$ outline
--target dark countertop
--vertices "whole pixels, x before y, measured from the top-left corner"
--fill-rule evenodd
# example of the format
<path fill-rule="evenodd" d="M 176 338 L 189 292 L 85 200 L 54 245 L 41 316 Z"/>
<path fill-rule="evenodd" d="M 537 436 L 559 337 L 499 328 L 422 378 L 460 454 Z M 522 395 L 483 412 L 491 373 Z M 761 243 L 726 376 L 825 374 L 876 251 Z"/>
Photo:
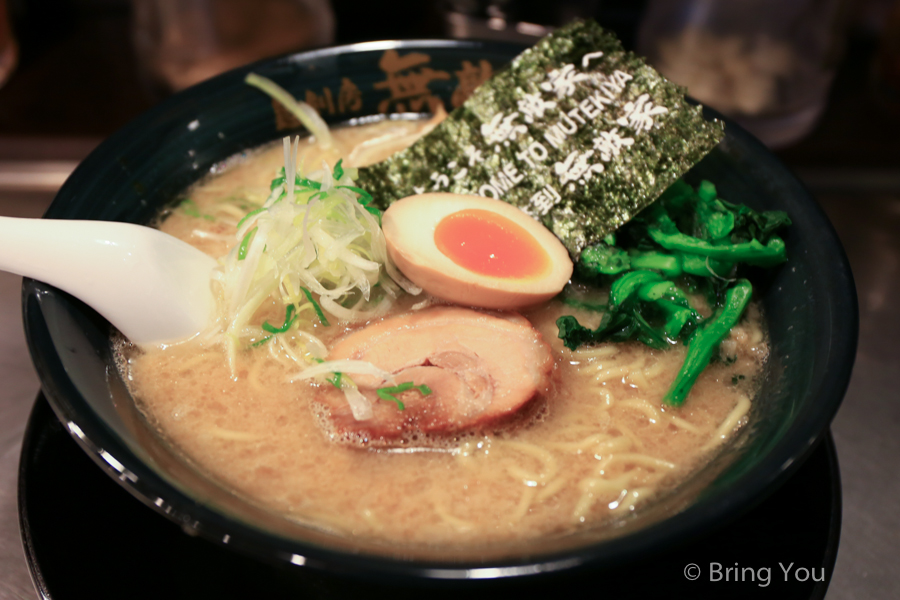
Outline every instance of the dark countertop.
<path fill-rule="evenodd" d="M 844 500 L 842 540 L 828 599 L 893 598 L 900 587 L 900 515 L 897 510 L 900 487 L 897 467 L 890 460 L 900 454 L 900 398 L 895 375 L 900 365 L 900 314 L 893 303 L 900 295 L 900 117 L 884 108 L 872 95 L 868 66 L 874 46 L 868 41 L 851 43 L 821 124 L 806 140 L 778 154 L 806 181 L 833 222 L 844 245 L 854 271 L 860 303 L 860 344 L 854 373 L 846 398 L 832 428 L 841 466 Z M 26 59 L 6 87 L 0 89 L 0 215 L 40 216 L 67 173 L 103 138 L 156 101 L 141 82 L 128 39 L 127 22 L 119 13 L 87 19 L 57 33 L 55 41 Z M 19 302 L 21 278 L 0 272 L 0 435 L 0 600 L 34 598 L 18 534 L 15 491 L 19 449 L 26 419 L 39 386 L 25 346 Z"/>

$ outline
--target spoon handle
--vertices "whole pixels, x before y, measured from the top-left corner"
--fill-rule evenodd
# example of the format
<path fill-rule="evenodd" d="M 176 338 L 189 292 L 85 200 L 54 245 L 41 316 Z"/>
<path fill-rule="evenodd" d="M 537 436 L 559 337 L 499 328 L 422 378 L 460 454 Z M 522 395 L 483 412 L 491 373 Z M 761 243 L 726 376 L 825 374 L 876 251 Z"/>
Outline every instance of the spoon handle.
<path fill-rule="evenodd" d="M 48 283 L 77 297 L 95 309 L 132 341 L 139 344 L 158 344 L 191 337 L 208 326 L 214 306 L 214 300 L 210 285 L 210 273 L 217 261 L 185 242 L 152 228 L 126 223 L 94 221 L 59 220 L 0 217 L 0 269 Z"/>

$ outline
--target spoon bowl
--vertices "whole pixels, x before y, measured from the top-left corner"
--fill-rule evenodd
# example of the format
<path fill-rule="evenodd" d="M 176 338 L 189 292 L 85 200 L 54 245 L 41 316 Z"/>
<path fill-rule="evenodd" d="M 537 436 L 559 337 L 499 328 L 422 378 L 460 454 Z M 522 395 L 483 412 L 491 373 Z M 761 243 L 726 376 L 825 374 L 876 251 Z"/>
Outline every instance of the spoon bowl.
<path fill-rule="evenodd" d="M 133 342 L 140 345 L 167 343 L 193 337 L 208 326 L 214 307 L 214 298 L 210 286 L 210 273 L 217 262 L 199 250 L 174 237 L 152 228 L 130 223 L 100 221 L 35 219 L 0 217 L 0 269 L 48 283 L 78 298 L 93 308 Z"/>

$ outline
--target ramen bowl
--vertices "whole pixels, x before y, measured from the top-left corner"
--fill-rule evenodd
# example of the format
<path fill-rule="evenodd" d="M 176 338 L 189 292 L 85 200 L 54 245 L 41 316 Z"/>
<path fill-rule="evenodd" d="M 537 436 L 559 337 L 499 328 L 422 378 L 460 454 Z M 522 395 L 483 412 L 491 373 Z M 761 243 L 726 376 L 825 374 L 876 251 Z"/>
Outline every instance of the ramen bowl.
<path fill-rule="evenodd" d="M 792 473 L 826 432 L 846 390 L 856 349 L 857 307 L 852 277 L 844 253 L 827 218 L 796 178 L 754 138 L 727 121 L 725 140 L 686 176 L 689 181 L 712 180 L 723 197 L 762 210 L 786 210 L 794 223 L 785 233 L 789 262 L 754 279 L 768 321 L 771 350 L 749 425 L 714 459 L 675 489 L 647 503 L 614 527 L 594 527 L 550 538 L 480 546 L 415 548 L 339 535 L 299 524 L 242 499 L 208 477 L 159 439 L 138 411 L 115 364 L 110 325 L 77 299 L 37 281 L 25 280 L 23 306 L 28 342 L 44 391 L 60 421 L 97 464 L 143 503 L 194 534 L 267 562 L 295 568 L 415 581 L 462 580 L 524 576 L 630 561 L 686 541 L 740 514 L 771 492 Z M 521 49 L 512 45 L 451 41 L 409 41 L 360 44 L 287 56 L 232 71 L 171 97 L 105 141 L 72 173 L 46 214 L 47 218 L 115 220 L 148 224 L 186 188 L 226 159 L 300 130 L 267 97 L 242 82 L 251 71 L 272 79 L 317 108 L 328 123 L 364 123 L 391 114 L 425 113 L 441 103 L 452 109 L 482 79 L 508 62 Z"/>

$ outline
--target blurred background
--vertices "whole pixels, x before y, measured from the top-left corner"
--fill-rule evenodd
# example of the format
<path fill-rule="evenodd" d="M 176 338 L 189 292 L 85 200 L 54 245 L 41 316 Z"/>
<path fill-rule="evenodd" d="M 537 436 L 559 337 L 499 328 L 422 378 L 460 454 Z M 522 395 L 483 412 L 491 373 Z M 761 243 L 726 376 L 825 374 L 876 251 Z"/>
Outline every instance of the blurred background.
<path fill-rule="evenodd" d="M 487 38 L 528 44 L 575 17 L 592 17 L 699 100 L 736 120 L 769 145 L 813 192 L 837 228 L 854 269 L 861 307 L 861 338 L 855 372 L 847 397 L 833 427 L 844 484 L 844 524 L 841 548 L 828 598 L 890 598 L 900 589 L 900 516 L 896 509 L 900 480 L 888 457 L 900 454 L 900 403 L 894 375 L 900 365 L 900 320 L 892 306 L 900 285 L 900 0 L 473 0 L 362 2 L 355 0 L 0 0 L 0 215 L 40 216 L 67 175 L 101 140 L 168 95 L 216 73 L 265 57 L 315 47 L 392 38 Z M 22 431 L 39 384 L 25 349 L 18 304 L 21 279 L 0 272 L 0 366 L 3 370 L 0 414 L 0 599 L 34 597 L 19 543 L 15 509 L 15 476 Z"/>

